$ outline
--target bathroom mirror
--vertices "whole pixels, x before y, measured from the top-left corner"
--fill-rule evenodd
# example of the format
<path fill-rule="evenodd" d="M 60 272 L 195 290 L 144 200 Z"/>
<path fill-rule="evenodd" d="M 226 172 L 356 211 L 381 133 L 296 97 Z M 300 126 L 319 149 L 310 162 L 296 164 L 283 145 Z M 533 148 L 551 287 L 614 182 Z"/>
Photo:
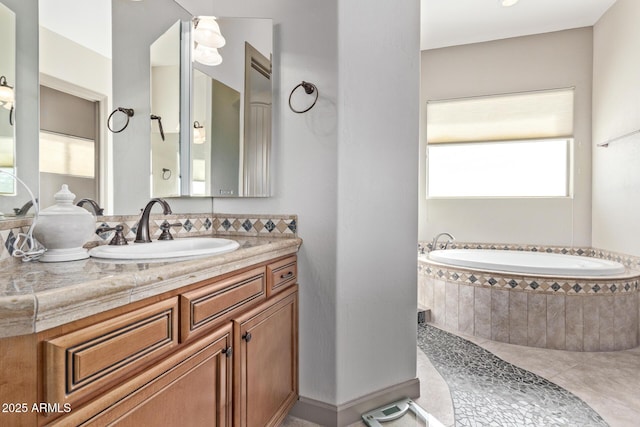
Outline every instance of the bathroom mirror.
<path fill-rule="evenodd" d="M 39 102 L 39 115 L 40 133 L 39 137 L 40 207 L 46 208 L 54 204 L 53 195 L 60 189 L 62 184 L 67 184 L 78 200 L 88 198 L 98 201 L 102 207 L 106 207 L 110 185 L 108 171 L 108 155 L 111 144 L 111 136 L 106 127 L 106 119 L 111 109 L 112 95 L 111 0 L 39 0 L 39 73 L 40 79 Z"/>
<path fill-rule="evenodd" d="M 126 78 L 113 81 L 112 74 L 120 69 L 113 65 L 113 55 L 126 48 L 121 42 L 112 45 L 119 46 L 111 51 L 111 45 L 119 36 L 111 33 L 111 29 L 129 25 L 126 17 L 147 14 L 152 9 L 157 22 L 162 21 L 165 30 L 178 19 L 186 20 L 190 15 L 180 4 L 170 0 L 156 0 L 152 2 L 113 2 L 109 0 L 44 0 L 27 2 L 23 0 L 0 0 L 16 14 L 16 33 L 22 36 L 16 40 L 15 54 L 17 58 L 16 67 L 20 71 L 20 84 L 16 88 L 17 106 L 21 120 L 14 124 L 16 151 L 16 170 L 21 178 L 27 182 L 37 197 L 46 199 L 56 192 L 41 189 L 40 175 L 34 153 L 39 153 L 38 129 L 25 129 L 22 123 L 39 123 L 38 99 L 39 91 L 37 81 L 48 88 L 73 94 L 98 103 L 100 119 L 96 126 L 99 140 L 95 153 L 98 192 L 96 196 L 108 214 L 129 214 L 138 210 L 150 194 L 139 192 L 130 198 L 113 200 L 115 192 L 126 182 L 141 181 L 134 170 L 128 167 L 113 169 L 132 157 L 133 145 L 113 139 L 118 135 L 126 137 L 135 134 L 138 142 L 141 134 L 136 126 L 157 131 L 157 122 L 148 120 L 146 110 L 143 121 L 141 104 L 115 98 L 115 87 L 138 84 L 139 66 L 142 62 L 132 58 L 136 63 L 135 69 L 127 69 Z M 136 116 L 127 130 L 119 134 L 112 134 L 106 127 L 106 120 L 113 109 L 120 106 L 136 108 Z M 233 71 L 227 70 L 226 74 L 235 73 L 233 84 L 219 76 L 210 76 L 211 67 L 203 67 L 199 70 L 241 94 L 240 120 L 244 119 L 244 73 L 241 65 Z M 10 213 L 24 206 L 28 199 L 19 185 L 16 189 L 18 196 L 0 196 L 0 211 Z M 269 47 L 264 51 L 271 52 L 272 20 L 263 20 L 267 23 L 269 34 L 258 40 L 252 34 L 237 37 L 242 41 L 239 55 L 244 55 L 244 39 L 262 51 L 263 42 Z M 83 25 L 86 31 L 55 37 L 47 37 L 55 32 L 46 22 L 53 16 L 63 19 L 62 27 L 70 30 L 72 26 Z M 136 28 L 139 44 L 146 43 L 146 50 L 160 34 L 150 22 Z M 90 60 L 68 59 L 78 51 L 96 50 L 89 47 L 99 36 L 107 49 Z M 225 165 L 238 163 L 238 178 L 241 173 L 240 159 L 228 162 L 219 154 L 215 159 Z M 231 54 L 226 52 L 221 70 L 236 62 Z M 167 134 L 176 131 L 161 114 L 163 127 Z M 230 47 L 236 30 L 231 27 L 226 36 Z M 209 190 L 201 191 L 204 196 L 213 196 L 212 184 L 210 180 Z M 77 200 L 86 196 L 72 187 Z M 133 157 L 151 163 L 150 157 L 145 160 L 136 153 Z M 40 200 L 42 208 L 51 205 L 45 200 Z M 103 19 L 99 24 L 92 19 L 97 15 Z M 239 122 L 239 133 L 243 134 L 243 122 Z M 201 181 L 197 166 L 195 180 Z M 179 178 L 183 171 L 172 171 Z M 5 111 L 0 107 L 0 122 Z M 203 156 L 195 150 L 196 160 Z M 227 188 L 229 184 L 221 184 L 219 188 Z M 262 20 L 248 19 L 254 23 Z M 238 195 L 244 191 L 239 186 Z M 13 87 L 16 82 L 8 80 Z M 146 189 L 151 186 L 146 180 Z"/>
<path fill-rule="evenodd" d="M 180 123 L 187 131 L 180 134 L 178 154 L 173 140 L 166 135 L 162 144 L 153 136 L 156 124 L 152 124 L 152 159 L 153 197 L 174 195 L 177 184 L 181 196 L 232 197 L 265 197 L 270 195 L 269 170 L 271 143 L 271 106 L 272 100 L 271 67 L 273 23 L 271 19 L 222 17 L 215 19 L 225 40 L 224 46 L 218 49 L 222 62 L 217 65 L 206 65 L 193 59 L 191 45 L 193 26 L 188 22 L 183 23 L 183 42 L 182 67 L 187 76 L 179 77 L 176 82 L 181 81 L 180 103 L 185 111 L 178 112 Z M 157 86 L 153 83 L 152 98 L 156 99 L 156 90 L 166 90 L 167 85 Z M 173 76 L 180 75 L 178 68 L 173 64 Z M 160 107 L 152 100 L 152 111 Z M 179 169 L 182 182 L 174 171 Z M 177 32 L 173 30 L 174 47 Z"/>
<path fill-rule="evenodd" d="M 180 196 L 180 158 L 179 147 L 180 111 L 180 59 L 181 21 L 177 20 L 168 30 L 152 43 L 150 49 L 151 85 L 151 194 L 155 197 L 173 197 Z"/>
<path fill-rule="evenodd" d="M 0 44 L 2 48 L 0 52 L 0 170 L 16 174 L 15 120 L 14 110 L 15 98 L 16 64 L 16 29 L 15 24 L 16 20 L 15 13 L 5 5 L 0 2 Z M 15 181 L 10 175 L 0 174 L 0 194 L 7 197 L 0 197 L 0 218 L 13 217 L 17 212 L 13 209 L 19 209 L 23 203 L 22 199 L 18 197 L 18 189 Z"/>

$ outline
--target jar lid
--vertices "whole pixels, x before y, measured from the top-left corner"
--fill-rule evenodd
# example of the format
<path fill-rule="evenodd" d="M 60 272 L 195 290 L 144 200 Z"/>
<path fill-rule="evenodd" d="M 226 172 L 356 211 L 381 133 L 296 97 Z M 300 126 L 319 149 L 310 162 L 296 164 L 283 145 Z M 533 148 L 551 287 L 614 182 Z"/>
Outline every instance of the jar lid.
<path fill-rule="evenodd" d="M 56 204 L 40 211 L 39 215 L 89 215 L 93 216 L 89 211 L 73 204 L 76 195 L 70 191 L 67 184 L 63 184 L 58 192 L 54 196 Z"/>

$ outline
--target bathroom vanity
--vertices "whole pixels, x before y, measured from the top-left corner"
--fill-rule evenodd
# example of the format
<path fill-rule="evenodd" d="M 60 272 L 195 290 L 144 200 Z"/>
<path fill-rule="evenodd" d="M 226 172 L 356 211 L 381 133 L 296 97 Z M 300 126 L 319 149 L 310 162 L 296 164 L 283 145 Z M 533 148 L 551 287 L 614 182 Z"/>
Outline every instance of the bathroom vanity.
<path fill-rule="evenodd" d="M 34 301 L 33 332 L 0 338 L 1 375 L 0 396 L 2 403 L 0 425 L 25 426 L 111 425 L 126 426 L 157 425 L 203 426 L 268 426 L 280 424 L 298 397 L 298 314 L 297 253 L 301 240 L 297 238 L 270 239 L 248 238 L 242 240 L 240 249 L 226 254 L 189 260 L 152 263 L 85 260 L 66 263 L 66 284 L 32 283 L 56 276 L 43 264 L 16 264 L 14 269 L 30 269 Z M 3 308 L 8 306 L 10 296 L 1 296 Z M 77 274 L 73 272 L 74 263 L 83 263 Z M 7 323 L 7 312 L 3 309 L 2 321 Z M 20 319 L 10 319 L 15 329 Z M 89 307 L 95 314 L 85 315 Z"/>

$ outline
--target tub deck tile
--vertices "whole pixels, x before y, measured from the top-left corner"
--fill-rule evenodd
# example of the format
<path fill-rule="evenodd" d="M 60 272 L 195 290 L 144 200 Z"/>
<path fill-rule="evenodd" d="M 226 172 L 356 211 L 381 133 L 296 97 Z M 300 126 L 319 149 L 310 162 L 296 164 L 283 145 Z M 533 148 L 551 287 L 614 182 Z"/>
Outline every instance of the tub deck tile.
<path fill-rule="evenodd" d="M 565 316 L 566 339 L 566 349 L 573 351 L 583 351 L 583 337 L 584 331 L 583 308 L 583 298 L 575 296 L 567 296 L 565 300 L 566 318 Z"/>
<path fill-rule="evenodd" d="M 458 329 L 462 332 L 466 334 L 474 335 L 475 331 L 474 326 L 474 314 L 475 310 L 474 305 L 474 301 L 475 287 L 469 286 L 460 286 L 459 291 L 458 320 Z"/>
<path fill-rule="evenodd" d="M 600 351 L 611 351 L 615 350 L 614 339 L 615 330 L 614 325 L 614 297 L 610 295 L 597 298 L 599 304 L 600 324 Z"/>
<path fill-rule="evenodd" d="M 547 332 L 546 330 L 547 338 L 546 347 L 553 349 L 564 350 L 566 347 L 566 342 L 565 337 L 566 333 L 565 320 L 565 300 L 567 298 L 563 295 L 546 295 L 547 303 L 546 322 Z"/>
<path fill-rule="evenodd" d="M 600 351 L 600 330 L 599 325 L 600 319 L 598 298 L 584 298 L 583 300 L 584 312 L 589 314 L 584 317 L 583 350 L 586 351 Z"/>
<path fill-rule="evenodd" d="M 547 343 L 547 329 L 546 325 L 547 309 L 547 300 L 545 294 L 529 293 L 527 299 L 527 345 L 535 347 L 546 347 Z"/>
<path fill-rule="evenodd" d="M 485 338 L 491 339 L 491 289 L 480 287 L 475 287 L 474 303 L 475 305 L 475 319 L 474 323 L 475 335 Z"/>
<path fill-rule="evenodd" d="M 491 314 L 491 339 L 496 341 L 509 342 L 509 297 L 510 293 L 508 290 L 492 289 L 491 294 L 492 313 Z"/>
<path fill-rule="evenodd" d="M 524 292 L 511 292 L 509 300 L 509 342 L 513 344 L 522 345 L 527 345 L 528 341 L 527 337 L 528 325 L 527 315 L 528 303 L 527 304 L 528 294 Z"/>

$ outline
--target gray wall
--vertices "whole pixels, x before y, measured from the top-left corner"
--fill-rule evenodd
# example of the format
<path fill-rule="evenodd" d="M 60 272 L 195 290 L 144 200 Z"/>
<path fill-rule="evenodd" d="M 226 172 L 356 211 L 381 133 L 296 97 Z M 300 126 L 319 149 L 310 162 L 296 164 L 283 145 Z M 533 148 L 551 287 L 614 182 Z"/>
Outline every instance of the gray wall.
<path fill-rule="evenodd" d="M 300 219 L 299 234 L 304 240 L 299 256 L 300 268 L 300 395 L 334 406 L 384 388 L 416 377 L 416 339 L 415 332 L 416 285 L 417 187 L 419 51 L 419 1 L 413 0 L 400 4 L 372 4 L 364 0 L 337 0 L 320 2 L 309 0 L 280 0 L 218 1 L 214 8 L 209 0 L 181 1 L 194 14 L 272 18 L 274 23 L 274 117 L 272 173 L 273 198 L 265 199 L 213 199 L 214 212 L 263 213 L 297 213 Z M 136 178 L 122 183 L 120 196 L 116 187 L 116 203 L 141 203 L 148 200 L 148 164 L 139 160 L 148 158 L 148 44 L 173 22 L 162 15 L 172 10 L 149 3 L 114 2 L 114 60 L 114 105 L 137 109 L 131 128 L 114 138 L 114 150 L 123 147 L 115 162 L 121 170 L 136 170 Z M 302 80 L 313 82 L 320 90 L 320 100 L 310 112 L 301 115 L 290 112 L 287 102 L 290 90 Z M 174 211 L 204 211 L 201 200 L 171 201 Z"/>
<path fill-rule="evenodd" d="M 421 240 L 431 240 L 436 233 L 450 231 L 460 241 L 587 246 L 591 244 L 591 124 L 592 48 L 592 27 L 577 29 L 446 48 L 422 51 L 422 61 L 420 162 L 420 221 L 419 236 Z M 574 127 L 575 143 L 574 198 L 466 199 L 426 199 L 426 101 L 433 100 L 567 87 L 575 86 L 575 104 Z M 544 175 L 545 165 L 540 165 L 539 173 Z M 456 170 L 451 170 L 451 177 L 455 180 Z M 478 165 L 479 174 L 483 165 Z"/>

